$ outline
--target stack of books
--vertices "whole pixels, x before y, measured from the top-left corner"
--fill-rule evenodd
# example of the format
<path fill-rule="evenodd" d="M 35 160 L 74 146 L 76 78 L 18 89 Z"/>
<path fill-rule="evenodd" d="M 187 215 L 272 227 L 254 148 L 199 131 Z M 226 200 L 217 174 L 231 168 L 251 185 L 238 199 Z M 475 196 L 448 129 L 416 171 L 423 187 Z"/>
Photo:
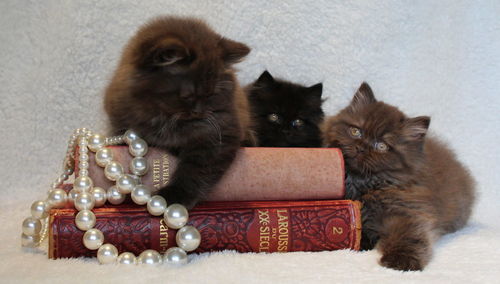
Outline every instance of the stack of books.
<path fill-rule="evenodd" d="M 188 224 L 197 228 L 203 238 L 196 252 L 209 252 L 225 250 L 234 250 L 240 252 L 275 252 L 318 251 L 344 249 L 359 250 L 361 235 L 360 202 L 344 199 L 344 167 L 342 155 L 339 149 L 331 148 L 241 148 L 234 163 L 206 200 L 191 210 Z M 146 249 L 154 249 L 162 253 L 175 244 L 175 230 L 167 227 L 162 217 L 156 217 L 149 214 L 145 206 L 140 206 L 128 199 L 121 205 L 107 205 L 92 209 L 97 218 L 96 228 L 103 232 L 107 243 L 115 245 L 120 252 L 129 251 L 137 255 Z M 95 256 L 96 252 L 86 249 L 81 240 L 84 232 L 77 228 L 74 222 L 77 210 L 69 208 L 51 209 L 49 223 L 49 257 L 54 259 L 72 257 Z M 177 160 L 172 155 L 152 147 L 146 156 L 149 164 L 149 171 L 141 180 L 154 191 L 166 185 L 176 168 Z M 90 155 L 89 176 L 94 180 L 94 185 L 106 189 L 115 184 L 105 178 L 101 167 L 96 164 L 94 156 Z M 127 172 L 130 157 L 127 146 L 113 146 L 114 159 L 121 163 Z"/>

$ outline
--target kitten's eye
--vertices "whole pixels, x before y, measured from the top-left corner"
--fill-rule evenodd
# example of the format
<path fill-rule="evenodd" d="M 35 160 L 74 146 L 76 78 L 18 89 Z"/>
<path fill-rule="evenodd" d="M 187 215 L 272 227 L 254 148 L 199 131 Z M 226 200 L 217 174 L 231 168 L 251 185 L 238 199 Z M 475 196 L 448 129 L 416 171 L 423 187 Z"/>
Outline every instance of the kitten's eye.
<path fill-rule="evenodd" d="M 292 121 L 292 127 L 296 128 L 300 128 L 301 127 L 304 125 L 304 121 L 300 119 L 295 119 L 297 120 Z"/>
<path fill-rule="evenodd" d="M 361 130 L 358 128 L 354 127 L 350 127 L 349 129 L 349 133 L 352 137 L 356 138 L 360 138 L 362 135 Z"/>
<path fill-rule="evenodd" d="M 274 114 L 269 114 L 268 116 L 268 120 L 271 122 L 276 123 L 280 123 L 280 119 L 278 115 L 273 113 Z"/>
<path fill-rule="evenodd" d="M 154 60 L 154 64 L 160 66 L 166 66 L 171 64 L 174 63 L 179 60 L 178 58 L 174 56 L 170 53 L 165 52 L 161 52 L 157 54 L 156 54 L 153 60 Z"/>
<path fill-rule="evenodd" d="M 375 150 L 379 151 L 380 152 L 386 152 L 389 148 L 389 147 L 386 143 L 382 142 L 376 142 L 374 145 Z"/>

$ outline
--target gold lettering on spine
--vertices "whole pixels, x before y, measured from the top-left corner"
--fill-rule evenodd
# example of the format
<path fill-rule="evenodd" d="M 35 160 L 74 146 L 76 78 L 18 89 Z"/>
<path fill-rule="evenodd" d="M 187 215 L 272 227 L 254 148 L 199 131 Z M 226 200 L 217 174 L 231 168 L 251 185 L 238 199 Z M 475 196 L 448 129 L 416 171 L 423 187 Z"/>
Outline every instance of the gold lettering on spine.
<path fill-rule="evenodd" d="M 335 234 L 341 235 L 343 233 L 343 229 L 342 227 L 338 227 L 334 226 L 332 229 L 334 235 Z"/>
<path fill-rule="evenodd" d="M 269 252 L 270 246 L 270 238 L 271 240 L 270 231 L 270 227 L 269 210 L 258 210 L 258 215 L 260 227 L 259 228 L 259 252 Z"/>
<path fill-rule="evenodd" d="M 288 250 L 289 236 L 289 223 L 288 210 L 284 209 L 279 209 L 275 212 L 277 212 L 278 222 L 278 246 L 277 251 L 280 252 L 287 252 Z"/>
<path fill-rule="evenodd" d="M 163 154 L 162 159 L 162 176 L 163 182 L 162 186 L 164 186 L 168 184 L 169 180 L 169 161 L 168 156 L 167 154 Z"/>
<path fill-rule="evenodd" d="M 153 183 L 153 187 L 158 190 L 161 188 L 160 179 L 160 169 L 161 163 L 160 159 L 153 159 L 152 175 Z"/>
<path fill-rule="evenodd" d="M 168 246 L 168 228 L 163 218 L 160 219 L 159 234 L 160 248 L 160 252 L 164 252 L 167 250 Z"/>

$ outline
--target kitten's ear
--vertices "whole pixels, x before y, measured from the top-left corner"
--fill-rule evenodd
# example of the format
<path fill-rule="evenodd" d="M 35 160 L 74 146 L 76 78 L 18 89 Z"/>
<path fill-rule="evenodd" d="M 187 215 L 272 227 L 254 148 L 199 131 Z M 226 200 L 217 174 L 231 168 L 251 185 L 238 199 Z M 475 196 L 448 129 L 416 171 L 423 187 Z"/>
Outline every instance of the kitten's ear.
<path fill-rule="evenodd" d="M 308 92 L 309 95 L 316 98 L 321 98 L 323 89 L 323 84 L 321 83 L 319 83 L 307 88 Z"/>
<path fill-rule="evenodd" d="M 227 63 L 231 64 L 236 63 L 240 61 L 250 52 L 250 48 L 246 45 L 242 43 L 225 38 L 222 38 L 219 43 L 223 51 L 222 56 L 223 60 Z"/>
<path fill-rule="evenodd" d="M 377 102 L 375 98 L 372 90 L 370 86 L 365 82 L 363 82 L 358 89 L 353 98 L 350 104 L 351 109 L 356 110 L 370 104 Z"/>
<path fill-rule="evenodd" d="M 402 129 L 402 134 L 405 139 L 411 141 L 423 140 L 426 134 L 430 124 L 430 117 L 426 116 L 421 116 L 419 117 L 411 118 L 404 121 Z"/>
<path fill-rule="evenodd" d="M 259 76 L 259 77 L 256 81 L 256 83 L 254 84 L 261 86 L 266 86 L 274 82 L 274 79 L 272 75 L 266 70 Z"/>
<path fill-rule="evenodd" d="M 190 55 L 189 51 L 181 41 L 174 39 L 167 39 L 162 41 L 161 45 L 155 49 L 153 57 L 153 64 L 159 66 L 166 66 L 171 65 L 177 62 L 189 57 Z"/>

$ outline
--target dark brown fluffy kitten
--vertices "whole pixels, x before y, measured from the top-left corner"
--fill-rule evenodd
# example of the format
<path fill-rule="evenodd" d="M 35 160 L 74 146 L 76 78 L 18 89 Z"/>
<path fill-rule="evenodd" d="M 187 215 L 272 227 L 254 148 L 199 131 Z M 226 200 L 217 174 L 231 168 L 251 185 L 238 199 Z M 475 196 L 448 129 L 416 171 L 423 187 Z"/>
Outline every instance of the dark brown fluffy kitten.
<path fill-rule="evenodd" d="M 105 95 L 105 109 L 109 117 L 113 134 L 123 133 L 127 129 L 133 129 L 151 145 L 162 148 L 178 156 L 179 164 L 168 186 L 161 189 L 159 193 L 166 198 L 168 203 L 181 203 L 190 207 L 205 196 L 218 181 L 230 165 L 241 142 L 245 140 L 252 140 L 250 129 L 250 118 L 247 99 L 238 83 L 232 66 L 248 54 L 250 50 L 246 45 L 227 39 L 216 33 L 200 20 L 167 16 L 154 19 L 140 28 L 125 47 L 121 60 Z"/>
<path fill-rule="evenodd" d="M 382 254 L 380 262 L 383 266 L 400 270 L 422 270 L 431 258 L 433 242 L 441 235 L 453 232 L 463 227 L 469 218 L 474 200 L 474 182 L 466 168 L 459 163 L 452 152 L 444 144 L 426 136 L 430 121 L 428 116 L 408 118 L 397 108 L 376 100 L 368 84 L 363 83 L 348 106 L 335 116 L 328 118 L 323 125 L 324 143 L 330 147 L 340 147 L 344 155 L 347 174 L 346 184 L 347 198 L 363 201 L 362 218 L 363 222 L 362 249 L 371 249 L 376 245 Z"/>
<path fill-rule="evenodd" d="M 324 114 L 322 108 L 322 84 L 320 83 L 310 87 L 306 87 L 283 80 L 275 79 L 268 71 L 264 71 L 257 80 L 246 88 L 249 98 L 251 111 L 257 136 L 258 145 L 262 147 L 319 147 L 322 145 L 319 125 L 323 120 Z"/>

